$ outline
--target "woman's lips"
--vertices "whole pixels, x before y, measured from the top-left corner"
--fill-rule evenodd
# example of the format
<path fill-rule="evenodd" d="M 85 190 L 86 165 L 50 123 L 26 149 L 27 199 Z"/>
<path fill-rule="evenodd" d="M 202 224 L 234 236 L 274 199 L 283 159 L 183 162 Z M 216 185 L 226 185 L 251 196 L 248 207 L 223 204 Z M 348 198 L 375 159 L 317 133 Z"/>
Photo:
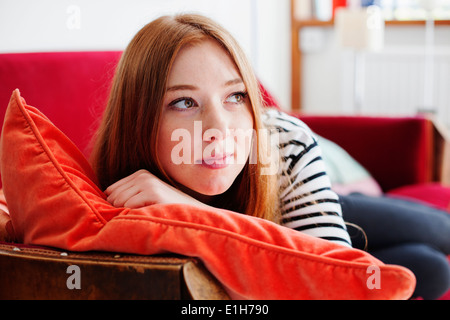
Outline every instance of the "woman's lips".
<path fill-rule="evenodd" d="M 201 165 L 210 169 L 221 169 L 226 167 L 231 164 L 230 163 L 233 158 L 233 154 L 226 154 L 228 155 L 203 159 Z"/>

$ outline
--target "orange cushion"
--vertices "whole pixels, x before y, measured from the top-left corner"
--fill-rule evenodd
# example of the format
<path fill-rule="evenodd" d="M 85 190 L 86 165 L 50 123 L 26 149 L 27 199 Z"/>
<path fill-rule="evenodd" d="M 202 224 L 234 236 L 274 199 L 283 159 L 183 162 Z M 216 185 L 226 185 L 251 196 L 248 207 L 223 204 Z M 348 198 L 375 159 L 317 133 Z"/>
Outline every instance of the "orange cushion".
<path fill-rule="evenodd" d="M 15 238 L 10 217 L 9 212 L 3 190 L 1 188 L 0 191 L 0 241 L 5 242 L 13 242 Z"/>
<path fill-rule="evenodd" d="M 137 209 L 116 208 L 110 205 L 96 185 L 94 175 L 86 159 L 70 140 L 36 109 L 26 105 L 17 89 L 13 94 L 6 113 L 1 140 L 1 168 L 4 190 L 16 237 L 27 244 L 52 246 L 74 251 L 98 250 L 142 254 L 152 254 L 171 252 L 200 258 L 213 275 L 221 282 L 233 298 L 260 299 L 402 299 L 409 298 L 415 286 L 414 274 L 402 267 L 384 264 L 367 253 L 303 234 L 268 221 L 223 210 L 208 210 L 182 205 L 155 205 Z M 373 281 L 377 282 L 377 286 L 373 287 Z"/>

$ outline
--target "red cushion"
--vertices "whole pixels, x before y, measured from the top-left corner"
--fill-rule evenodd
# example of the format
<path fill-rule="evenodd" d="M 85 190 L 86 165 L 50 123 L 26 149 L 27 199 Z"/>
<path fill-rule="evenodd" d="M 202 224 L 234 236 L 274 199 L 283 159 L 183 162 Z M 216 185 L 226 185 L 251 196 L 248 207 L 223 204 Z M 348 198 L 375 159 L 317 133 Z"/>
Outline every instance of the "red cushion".
<path fill-rule="evenodd" d="M 394 189 L 388 192 L 389 195 L 392 196 L 415 200 L 430 204 L 444 210 L 450 211 L 450 187 L 444 186 L 439 183 L 430 183 L 426 184 L 423 184 L 406 186 Z"/>

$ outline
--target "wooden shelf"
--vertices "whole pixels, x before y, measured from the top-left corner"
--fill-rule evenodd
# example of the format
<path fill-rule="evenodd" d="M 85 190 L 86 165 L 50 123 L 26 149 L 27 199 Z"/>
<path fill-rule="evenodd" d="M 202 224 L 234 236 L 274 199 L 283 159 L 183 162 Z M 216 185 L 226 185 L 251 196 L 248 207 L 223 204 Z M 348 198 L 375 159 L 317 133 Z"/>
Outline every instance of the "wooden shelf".
<path fill-rule="evenodd" d="M 334 21 L 332 20 L 328 21 L 316 20 L 294 20 L 294 25 L 295 23 L 297 27 L 302 28 L 300 27 L 315 26 L 320 26 L 324 27 L 328 26 L 332 26 L 334 25 Z"/>
<path fill-rule="evenodd" d="M 326 27 L 330 26 L 334 26 L 334 20 L 324 21 L 320 20 L 316 20 L 294 20 L 293 23 L 297 28 L 312 26 Z M 415 25 L 425 25 L 426 21 L 424 20 L 388 20 L 384 22 L 387 26 L 408 25 L 406 26 Z M 435 20 L 434 22 L 436 26 L 442 25 L 446 25 L 450 26 L 450 20 Z"/>
<path fill-rule="evenodd" d="M 385 22 L 387 26 L 397 26 L 397 25 L 401 26 L 406 25 L 406 26 L 417 25 L 425 25 L 426 21 L 424 20 L 389 20 Z M 435 20 L 434 23 L 435 25 L 440 26 L 450 26 L 450 20 Z"/>

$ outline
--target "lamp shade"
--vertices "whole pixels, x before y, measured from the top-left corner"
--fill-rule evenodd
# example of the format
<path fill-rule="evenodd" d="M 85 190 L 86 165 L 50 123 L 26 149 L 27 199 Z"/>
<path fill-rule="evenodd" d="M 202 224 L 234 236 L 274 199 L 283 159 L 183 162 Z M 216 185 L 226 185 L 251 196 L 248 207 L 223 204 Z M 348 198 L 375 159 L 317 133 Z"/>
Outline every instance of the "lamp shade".
<path fill-rule="evenodd" d="M 376 6 L 370 6 L 366 8 L 340 8 L 336 11 L 335 24 L 339 44 L 343 47 L 358 50 L 377 51 L 382 49 L 384 42 L 384 20 L 381 9 Z"/>

